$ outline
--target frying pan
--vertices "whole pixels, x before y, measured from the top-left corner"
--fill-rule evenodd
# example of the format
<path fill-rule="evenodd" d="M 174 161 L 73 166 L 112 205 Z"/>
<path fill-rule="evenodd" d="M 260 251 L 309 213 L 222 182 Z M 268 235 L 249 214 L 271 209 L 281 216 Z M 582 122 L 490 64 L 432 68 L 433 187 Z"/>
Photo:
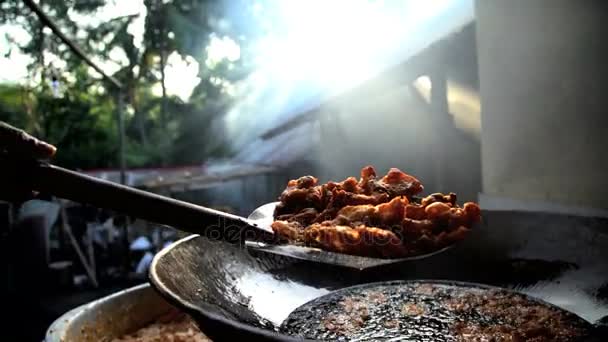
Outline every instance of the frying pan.
<path fill-rule="evenodd" d="M 214 240 L 220 240 L 245 245 L 260 252 L 280 255 L 292 258 L 362 270 L 369 268 L 385 266 L 429 257 L 447 250 L 450 246 L 428 254 L 396 259 L 382 259 L 370 257 L 363 257 L 329 252 L 316 248 L 288 245 L 276 245 L 273 230 L 269 227 L 273 220 L 273 213 L 276 202 L 262 206 L 248 218 L 245 218 L 117 184 L 85 175 L 42 162 L 20 161 L 0 156 L 0 163 L 20 184 L 23 188 L 36 190 L 79 202 L 91 204 L 101 208 L 111 209 L 156 223 L 168 225 L 189 233 L 200 234 Z"/>
<path fill-rule="evenodd" d="M 255 340 L 286 341 L 299 340 L 295 334 L 281 329 L 283 322 L 294 312 L 307 303 L 345 288 L 369 283 L 399 280 L 421 281 L 445 281 L 449 284 L 474 283 L 476 288 L 484 288 L 484 284 L 524 294 L 576 314 L 573 320 L 587 327 L 602 322 L 602 317 L 608 314 L 608 240 L 606 219 L 520 212 L 486 212 L 476 235 L 436 257 L 418 260 L 388 268 L 359 271 L 269 254 L 262 254 L 198 236 L 191 236 L 175 243 L 157 254 L 151 265 L 149 275 L 151 283 L 163 297 L 192 316 L 206 334 L 215 340 Z M 600 337 L 599 341 L 608 340 L 599 325 L 594 325 L 593 332 Z"/>

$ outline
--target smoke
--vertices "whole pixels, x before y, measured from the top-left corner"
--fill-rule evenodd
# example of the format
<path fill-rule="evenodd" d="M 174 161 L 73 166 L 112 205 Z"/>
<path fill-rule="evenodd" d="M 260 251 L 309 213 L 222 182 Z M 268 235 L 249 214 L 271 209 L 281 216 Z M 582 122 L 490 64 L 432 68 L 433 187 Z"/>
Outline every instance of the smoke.
<path fill-rule="evenodd" d="M 237 150 L 268 130 L 307 110 L 317 107 L 327 99 L 348 89 L 372 77 L 387 68 L 399 63 L 416 54 L 432 43 L 450 34 L 473 19 L 473 5 L 472 0 L 396 1 L 309 1 L 295 2 L 259 1 L 255 4 L 260 16 L 267 16 L 270 22 L 263 22 L 264 27 L 248 27 L 259 34 L 254 47 L 255 57 L 255 71 L 237 88 L 237 101 L 224 118 L 228 133 Z"/>
<path fill-rule="evenodd" d="M 363 166 L 372 164 L 382 173 L 395 166 L 420 178 L 430 191 L 461 192 L 463 199 L 475 199 L 480 187 L 479 142 L 433 125 L 432 114 L 410 91 L 409 85 L 402 81 L 402 75 L 388 75 L 392 79 L 376 92 L 383 95 L 366 97 L 366 94 L 327 105 L 328 101 L 388 69 L 402 63 L 436 42 L 452 35 L 473 20 L 473 2 L 468 0 L 437 0 L 433 1 L 353 1 L 260 2 L 260 16 L 270 10 L 269 23 L 254 45 L 255 69 L 236 89 L 237 100 L 222 120 L 232 146 L 241 161 L 284 166 L 304 158 L 314 160 L 319 168 L 317 174 L 323 180 L 340 180 L 347 176 L 356 175 Z M 320 123 L 302 125 L 292 131 L 266 140 L 259 137 L 265 133 L 313 109 Z M 438 179 L 433 147 L 439 136 L 449 160 L 441 166 L 445 174 L 442 181 Z M 475 124 L 470 118 L 460 123 L 474 134 Z"/>

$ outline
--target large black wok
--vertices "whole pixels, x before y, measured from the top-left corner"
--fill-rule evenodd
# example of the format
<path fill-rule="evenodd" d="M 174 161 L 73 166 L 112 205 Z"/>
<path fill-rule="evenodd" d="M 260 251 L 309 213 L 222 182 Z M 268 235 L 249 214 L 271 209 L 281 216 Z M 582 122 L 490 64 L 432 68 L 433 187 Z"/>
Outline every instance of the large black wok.
<path fill-rule="evenodd" d="M 194 235 L 177 242 L 157 255 L 151 265 L 150 278 L 153 285 L 164 297 L 193 316 L 207 335 L 216 340 L 291 340 L 293 336 L 278 333 L 278 328 L 291 312 L 302 305 L 331 291 L 358 284 L 391 280 L 432 279 L 480 283 L 507 288 L 539 299 L 573 313 L 590 325 L 597 324 L 593 330 L 596 336 L 603 336 L 600 324 L 608 312 L 608 221 L 604 219 L 521 212 L 484 212 L 484 222 L 469 239 L 452 249 L 428 259 L 416 260 L 389 268 L 369 269 L 362 271 L 287 259 L 275 255 L 261 254 Z"/>

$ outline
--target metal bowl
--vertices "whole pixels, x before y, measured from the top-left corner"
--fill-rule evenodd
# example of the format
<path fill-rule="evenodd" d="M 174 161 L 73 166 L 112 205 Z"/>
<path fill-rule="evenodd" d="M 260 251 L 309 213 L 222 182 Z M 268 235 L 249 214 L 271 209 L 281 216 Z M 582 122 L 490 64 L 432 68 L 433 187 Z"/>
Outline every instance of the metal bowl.
<path fill-rule="evenodd" d="M 160 297 L 157 293 L 149 284 L 145 284 L 124 290 L 76 308 L 66 313 L 54 322 L 47 331 L 45 342 L 89 342 L 110 341 L 127 333 L 133 332 L 155 321 L 160 317 L 177 310 Z"/>

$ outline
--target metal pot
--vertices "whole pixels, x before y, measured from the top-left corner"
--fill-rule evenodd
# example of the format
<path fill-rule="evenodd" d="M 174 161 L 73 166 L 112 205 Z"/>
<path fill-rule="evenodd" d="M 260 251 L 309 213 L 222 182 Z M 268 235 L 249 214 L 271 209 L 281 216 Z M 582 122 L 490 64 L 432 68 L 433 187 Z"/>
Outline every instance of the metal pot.
<path fill-rule="evenodd" d="M 148 284 L 144 284 L 127 289 L 78 307 L 68 312 L 56 320 L 47 331 L 45 342 L 90 342 L 110 341 L 127 333 L 133 332 L 153 322 L 162 316 L 171 313 L 175 309 L 158 295 Z"/>

